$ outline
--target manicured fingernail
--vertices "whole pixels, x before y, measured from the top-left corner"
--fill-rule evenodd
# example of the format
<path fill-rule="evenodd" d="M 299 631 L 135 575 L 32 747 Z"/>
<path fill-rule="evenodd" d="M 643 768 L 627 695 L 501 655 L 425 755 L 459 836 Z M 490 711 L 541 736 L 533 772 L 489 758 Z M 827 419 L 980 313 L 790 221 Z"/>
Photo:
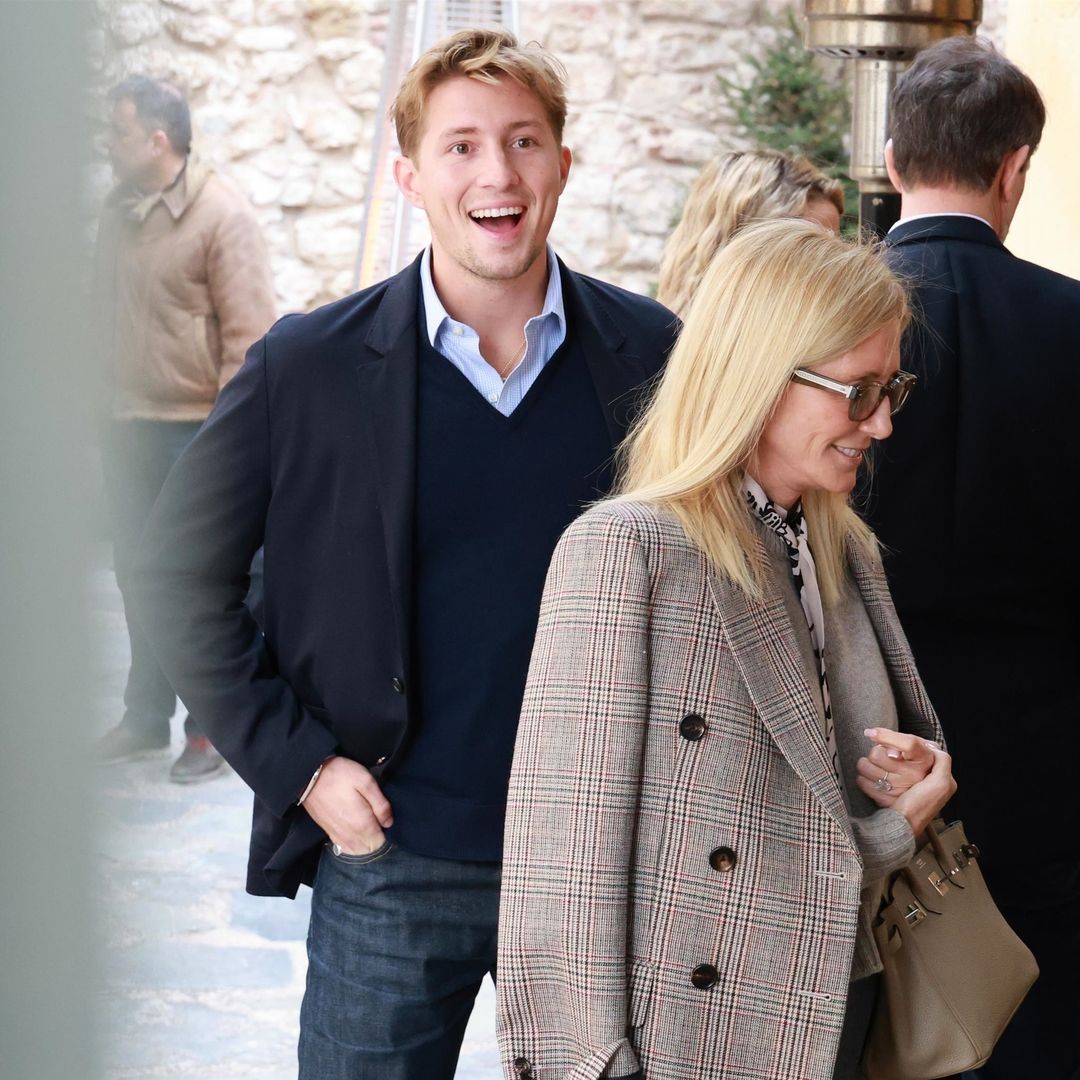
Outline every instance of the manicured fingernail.
<path fill-rule="evenodd" d="M 864 730 L 864 735 L 872 738 L 876 736 L 877 732 L 877 728 L 868 728 Z"/>
<path fill-rule="evenodd" d="M 895 749 L 891 749 L 887 751 L 887 757 L 893 760 L 900 760 L 904 757 L 901 751 Z"/>

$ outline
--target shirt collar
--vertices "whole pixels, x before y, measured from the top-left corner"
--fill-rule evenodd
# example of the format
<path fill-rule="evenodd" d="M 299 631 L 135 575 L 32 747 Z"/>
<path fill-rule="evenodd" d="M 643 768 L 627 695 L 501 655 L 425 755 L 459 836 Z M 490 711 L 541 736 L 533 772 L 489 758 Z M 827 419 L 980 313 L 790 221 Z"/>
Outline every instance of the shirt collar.
<path fill-rule="evenodd" d="M 166 207 L 174 220 L 178 220 L 184 213 L 200 192 L 213 171 L 212 167 L 200 162 L 193 153 L 188 155 L 183 166 L 170 184 L 163 191 L 144 193 L 126 183 L 117 184 L 107 199 L 111 204 L 119 207 L 129 220 L 142 224 L 159 202 Z"/>
<path fill-rule="evenodd" d="M 169 210 L 174 220 L 179 218 L 188 204 L 188 164 L 185 160 L 185 164 L 169 186 L 160 193 L 161 200 Z"/>
<path fill-rule="evenodd" d="M 435 347 L 438 334 L 445 322 L 454 323 L 442 303 L 434 286 L 431 270 L 431 246 L 425 248 L 420 267 L 421 282 L 425 311 L 426 327 L 430 344 Z M 559 261 L 549 243 L 546 247 L 548 267 L 548 283 L 542 310 L 535 318 L 539 319 L 554 314 L 564 330 L 566 323 Z"/>
<path fill-rule="evenodd" d="M 950 217 L 960 217 L 973 219 L 981 222 L 989 227 L 993 232 L 993 226 L 981 216 L 962 212 L 939 212 L 935 213 L 925 213 L 912 215 L 903 217 L 891 226 L 890 233 L 897 228 L 912 221 L 929 218 Z"/>

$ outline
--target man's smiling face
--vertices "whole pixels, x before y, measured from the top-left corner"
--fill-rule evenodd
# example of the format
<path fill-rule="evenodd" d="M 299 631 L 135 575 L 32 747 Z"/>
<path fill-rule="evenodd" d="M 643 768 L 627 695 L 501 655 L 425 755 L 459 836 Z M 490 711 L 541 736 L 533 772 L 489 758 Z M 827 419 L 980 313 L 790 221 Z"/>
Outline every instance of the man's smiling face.
<path fill-rule="evenodd" d="M 526 275 L 542 254 L 571 162 L 570 151 L 560 145 L 539 97 L 508 76 L 493 84 L 457 75 L 435 87 L 426 100 L 422 133 L 411 157 L 399 159 L 394 172 L 407 199 L 427 213 L 432 237 L 433 261 L 437 282 L 451 275 L 510 282 Z"/>

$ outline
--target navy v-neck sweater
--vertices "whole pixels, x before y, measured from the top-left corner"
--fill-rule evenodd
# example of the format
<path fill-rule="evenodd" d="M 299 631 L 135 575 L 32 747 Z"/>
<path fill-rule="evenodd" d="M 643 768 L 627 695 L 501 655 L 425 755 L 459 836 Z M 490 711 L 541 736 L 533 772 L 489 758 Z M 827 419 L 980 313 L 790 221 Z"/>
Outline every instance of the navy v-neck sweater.
<path fill-rule="evenodd" d="M 515 736 L 546 570 L 559 535 L 589 502 L 606 493 L 611 481 L 612 440 L 583 356 L 572 330 L 509 418 L 493 409 L 455 366 L 431 347 L 420 319 L 418 392 L 411 741 L 395 770 L 383 779 L 395 816 L 391 837 L 406 850 L 429 856 L 467 860 L 500 860 L 506 794 Z"/>

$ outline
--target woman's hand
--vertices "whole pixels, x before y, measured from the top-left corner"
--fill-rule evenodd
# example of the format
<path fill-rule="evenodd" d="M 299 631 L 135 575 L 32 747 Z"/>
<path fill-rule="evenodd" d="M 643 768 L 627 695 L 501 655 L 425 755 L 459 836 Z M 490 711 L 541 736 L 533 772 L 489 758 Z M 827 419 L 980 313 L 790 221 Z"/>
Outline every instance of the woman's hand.
<path fill-rule="evenodd" d="M 931 770 L 936 745 L 913 735 L 887 729 L 869 728 L 863 733 L 875 743 L 869 754 L 859 759 L 857 766 L 859 789 L 881 807 L 891 807 L 898 797 L 925 777 Z"/>
<path fill-rule="evenodd" d="M 910 766 L 923 771 L 923 775 L 900 791 L 894 786 L 892 771 L 885 783 L 880 783 L 884 771 L 867 758 L 859 759 L 858 787 L 879 806 L 891 808 L 903 813 L 915 835 L 922 833 L 956 792 L 957 784 L 953 777 L 951 756 L 933 743 L 908 734 L 882 729 L 868 729 L 866 734 L 877 743 L 870 757 L 880 748 L 899 750 L 903 755 L 902 759 L 887 758 L 895 767 Z M 909 777 L 915 770 L 904 767 L 904 776 Z M 893 790 L 883 790 L 887 783 Z"/>

